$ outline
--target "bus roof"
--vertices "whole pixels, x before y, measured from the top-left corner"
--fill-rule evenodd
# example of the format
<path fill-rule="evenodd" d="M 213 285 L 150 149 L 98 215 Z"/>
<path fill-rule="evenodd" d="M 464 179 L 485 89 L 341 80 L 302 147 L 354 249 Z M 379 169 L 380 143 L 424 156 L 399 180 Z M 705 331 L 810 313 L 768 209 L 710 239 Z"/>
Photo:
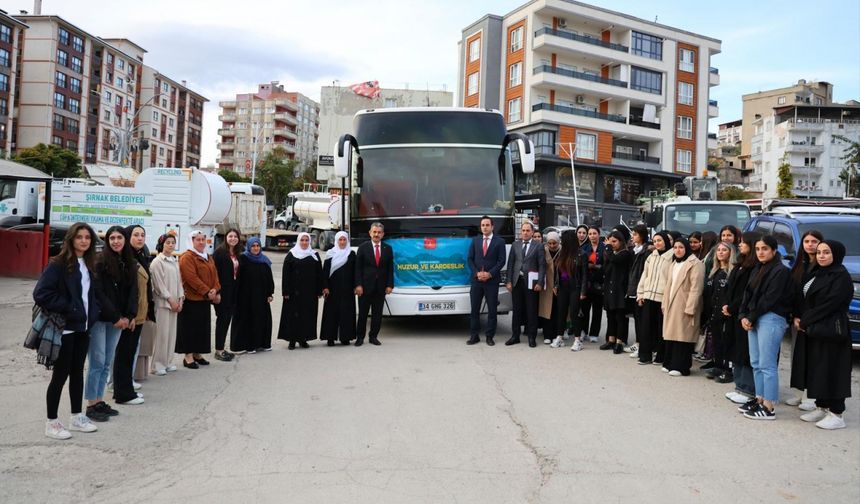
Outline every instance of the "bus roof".
<path fill-rule="evenodd" d="M 392 113 L 415 112 L 427 113 L 434 112 L 457 112 L 480 113 L 486 113 L 495 114 L 501 116 L 501 112 L 494 109 L 482 109 L 466 107 L 397 107 L 393 108 L 366 109 L 356 112 L 355 117 L 369 114 Z"/>

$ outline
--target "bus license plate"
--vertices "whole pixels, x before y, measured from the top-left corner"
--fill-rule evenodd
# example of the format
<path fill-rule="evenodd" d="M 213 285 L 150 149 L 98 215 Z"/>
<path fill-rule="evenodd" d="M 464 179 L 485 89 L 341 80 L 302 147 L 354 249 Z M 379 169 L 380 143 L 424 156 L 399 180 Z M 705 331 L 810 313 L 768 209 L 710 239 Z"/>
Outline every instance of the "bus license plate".
<path fill-rule="evenodd" d="M 436 302 L 419 302 L 418 307 L 419 311 L 453 311 L 455 308 L 455 301 L 438 301 Z"/>

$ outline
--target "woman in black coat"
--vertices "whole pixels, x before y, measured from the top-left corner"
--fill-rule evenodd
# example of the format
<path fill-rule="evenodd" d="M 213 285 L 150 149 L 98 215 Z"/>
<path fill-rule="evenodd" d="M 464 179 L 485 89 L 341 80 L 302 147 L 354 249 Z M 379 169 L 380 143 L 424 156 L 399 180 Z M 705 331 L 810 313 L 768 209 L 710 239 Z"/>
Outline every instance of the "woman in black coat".
<path fill-rule="evenodd" d="M 817 245 L 824 240 L 823 234 L 816 230 L 806 230 L 801 237 L 801 244 L 802 250 L 797 251 L 797 256 L 791 270 L 792 286 L 794 294 L 794 302 L 792 310 L 792 317 L 799 317 L 803 309 L 804 302 L 803 287 L 813 276 L 814 270 L 817 266 Z M 792 381 L 791 387 L 797 390 L 796 395 L 785 400 L 786 405 L 795 406 L 804 411 L 811 411 L 815 410 L 814 400 L 810 399 L 807 395 L 802 381 L 798 382 Z M 798 337 L 796 328 L 793 324 L 791 328 L 792 336 L 792 368 L 803 364 L 794 362 L 794 358 L 803 358 L 806 352 L 805 348 L 806 338 L 802 336 Z"/>
<path fill-rule="evenodd" d="M 805 354 L 795 359 L 796 365 L 792 369 L 792 383 L 799 383 L 805 386 L 809 397 L 816 399 L 816 409 L 801 416 L 802 420 L 815 423 L 819 428 L 830 430 L 844 428 L 845 424 L 842 415 L 845 409 L 845 399 L 851 395 L 852 346 L 848 315 L 849 305 L 853 296 L 853 284 L 849 273 L 842 264 L 846 251 L 842 243 L 832 240 L 826 240 L 818 244 L 817 257 L 818 266 L 814 271 L 811 279 L 803 285 L 804 304 L 800 317 L 794 319 L 794 325 L 797 329 L 799 338 L 805 338 Z"/>
<path fill-rule="evenodd" d="M 633 227 L 631 236 L 633 245 L 632 250 L 633 258 L 631 262 L 627 292 L 627 308 L 628 312 L 632 313 L 634 318 L 634 326 L 637 343 L 642 332 L 641 324 L 642 320 L 643 310 L 636 302 L 638 285 L 643 273 L 645 262 L 653 247 L 650 248 L 648 230 L 644 225 L 637 225 Z M 633 345 L 623 348 L 628 352 L 632 353 L 631 357 L 638 358 L 638 347 Z"/>
<path fill-rule="evenodd" d="M 237 296 L 239 268 L 239 258 L 242 252 L 240 231 L 231 228 L 225 235 L 225 240 L 216 250 L 213 255 L 219 281 L 221 285 L 221 303 L 215 305 L 216 319 L 216 328 L 215 359 L 230 362 L 235 355 L 225 350 L 227 332 L 231 324 L 234 315 Z"/>
<path fill-rule="evenodd" d="M 320 338 L 327 341 L 327 346 L 335 346 L 335 342 L 339 340 L 344 345 L 349 345 L 351 340 L 355 338 L 356 312 L 356 305 L 354 291 L 355 253 L 349 248 L 349 238 L 347 232 L 339 231 L 335 237 L 335 247 L 329 251 L 323 267 L 323 292 L 325 299 L 320 334 Z"/>
<path fill-rule="evenodd" d="M 745 290 L 749 281 L 750 274 L 757 262 L 754 250 L 755 242 L 762 236 L 756 232 L 744 232 L 739 247 L 739 255 L 736 263 L 729 276 L 727 298 L 727 303 L 723 308 L 723 314 L 729 318 L 726 325 L 727 332 L 725 337 L 732 342 L 732 348 L 728 354 L 732 362 L 732 371 L 719 376 L 715 379 L 721 383 L 734 382 L 736 389 L 725 394 L 728 399 L 737 404 L 744 404 L 755 396 L 753 372 L 750 361 L 749 351 L 748 334 L 740 322 L 739 313 Z"/>
<path fill-rule="evenodd" d="M 322 271 L 319 255 L 310 247 L 310 237 L 308 233 L 300 233 L 296 244 L 285 257 L 282 273 L 282 294 L 284 299 L 279 328 L 278 339 L 289 340 L 289 350 L 294 349 L 297 343 L 303 348 L 309 348 L 308 341 L 317 339 L 318 298 L 322 295 L 323 284 Z"/>
<path fill-rule="evenodd" d="M 259 238 L 253 237 L 248 240 L 244 252 L 240 255 L 237 288 L 231 335 L 231 351 L 238 353 L 252 353 L 270 351 L 273 324 L 270 304 L 273 300 L 274 286 L 271 262 L 262 252 L 262 246 Z"/>
<path fill-rule="evenodd" d="M 622 233 L 616 230 L 611 232 L 607 240 L 608 245 L 604 259 L 604 296 L 603 303 L 607 313 L 606 343 L 599 348 L 602 350 L 613 350 L 616 355 L 622 353 L 628 337 L 629 324 L 626 316 L 627 312 L 626 298 L 628 287 L 630 269 L 634 255 L 627 247 L 627 243 Z"/>

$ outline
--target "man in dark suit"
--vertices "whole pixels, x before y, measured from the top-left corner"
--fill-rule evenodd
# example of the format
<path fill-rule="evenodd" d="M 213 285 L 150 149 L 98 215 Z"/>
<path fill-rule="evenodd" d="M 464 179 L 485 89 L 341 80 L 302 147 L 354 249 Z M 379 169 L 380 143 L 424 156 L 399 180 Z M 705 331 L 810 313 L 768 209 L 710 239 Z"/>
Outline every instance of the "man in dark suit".
<path fill-rule="evenodd" d="M 525 331 L 530 347 L 535 348 L 538 323 L 538 311 L 539 293 L 544 283 L 546 264 L 543 245 L 531 239 L 535 229 L 534 224 L 527 220 L 521 225 L 521 239 L 515 241 L 511 248 L 507 262 L 507 289 L 512 293 L 513 303 L 512 328 L 512 337 L 504 344 L 509 345 L 520 343 L 520 333 L 521 327 L 525 321 Z M 528 281 L 531 275 L 532 281 Z"/>
<path fill-rule="evenodd" d="M 371 324 L 369 338 L 369 342 L 374 345 L 382 345 L 378 339 L 385 296 L 391 293 L 394 285 L 393 266 L 393 251 L 391 246 L 381 242 L 384 235 L 384 226 L 379 222 L 373 222 L 369 233 L 372 241 L 363 243 L 358 247 L 356 256 L 355 293 L 358 297 L 359 308 L 355 346 L 362 346 L 366 332 L 368 311 L 371 311 Z"/>
<path fill-rule="evenodd" d="M 486 334 L 486 344 L 493 347 L 497 321 L 498 290 L 501 278 L 500 273 L 505 263 L 505 242 L 499 237 L 493 235 L 493 223 L 490 217 L 483 216 L 480 222 L 481 236 L 474 238 L 468 252 L 468 261 L 471 272 L 470 295 L 471 310 L 470 321 L 470 338 L 466 343 L 470 346 L 479 342 L 480 324 L 480 313 L 482 298 L 486 300 L 488 315 Z"/>

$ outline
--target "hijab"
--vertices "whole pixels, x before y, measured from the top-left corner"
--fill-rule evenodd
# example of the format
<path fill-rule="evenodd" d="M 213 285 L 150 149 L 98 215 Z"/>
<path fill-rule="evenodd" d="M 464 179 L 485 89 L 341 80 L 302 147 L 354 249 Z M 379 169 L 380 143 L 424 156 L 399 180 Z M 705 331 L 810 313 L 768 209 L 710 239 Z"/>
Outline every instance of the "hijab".
<path fill-rule="evenodd" d="M 660 231 L 656 233 L 656 236 L 660 236 L 664 242 L 664 251 L 657 251 L 658 253 L 662 254 L 667 251 L 671 250 L 673 244 L 671 236 L 667 231 Z M 656 246 L 655 249 L 656 250 Z"/>
<path fill-rule="evenodd" d="M 300 260 L 308 257 L 312 257 L 315 261 L 319 261 L 318 257 L 313 249 L 310 245 L 310 235 L 305 232 L 301 232 L 297 238 L 296 245 L 291 248 L 289 254 L 294 256 L 296 259 Z M 307 249 L 302 249 L 300 243 L 303 236 L 307 236 L 309 240 L 309 244 Z"/>
<path fill-rule="evenodd" d="M 205 250 L 202 252 L 197 251 L 194 247 L 194 237 L 198 235 L 205 235 L 201 230 L 195 230 L 190 232 L 187 236 L 187 241 L 186 245 L 188 250 L 197 255 L 203 259 L 208 261 L 208 254 Z"/>
<path fill-rule="evenodd" d="M 334 241 L 334 247 L 327 252 L 327 259 L 331 259 L 331 268 L 329 274 L 330 277 L 335 271 L 343 266 L 347 261 L 351 250 L 349 244 L 349 235 L 344 231 L 340 231 L 336 233 Z M 342 236 L 347 239 L 347 243 L 344 248 L 340 248 L 338 244 L 339 240 Z"/>
<path fill-rule="evenodd" d="M 262 249 L 261 240 L 257 237 L 250 237 L 246 243 L 245 250 L 242 255 L 252 263 L 261 264 L 271 265 L 271 260 L 266 256 L 262 253 Z M 256 244 L 261 246 L 261 250 L 259 253 L 255 254 L 251 252 L 251 247 Z"/>
<path fill-rule="evenodd" d="M 827 267 L 818 266 L 818 271 L 823 272 L 827 272 L 843 268 L 843 261 L 846 254 L 846 248 L 841 242 L 834 240 L 825 240 L 820 243 L 827 244 L 831 251 L 833 258 L 833 262 Z"/>
<path fill-rule="evenodd" d="M 672 257 L 675 262 L 682 262 L 687 260 L 692 253 L 692 250 L 688 240 L 682 237 L 675 240 L 673 246 L 678 243 L 680 243 L 684 246 L 685 250 L 685 254 L 682 258 L 678 258 L 673 251 Z"/>
<path fill-rule="evenodd" d="M 124 232 L 126 240 L 136 259 L 148 274 L 151 261 L 150 252 L 144 240 L 143 246 L 139 249 L 134 248 L 131 244 L 131 238 L 132 234 L 136 228 L 141 228 L 145 233 L 145 229 L 139 225 L 131 225 L 124 228 Z"/>

